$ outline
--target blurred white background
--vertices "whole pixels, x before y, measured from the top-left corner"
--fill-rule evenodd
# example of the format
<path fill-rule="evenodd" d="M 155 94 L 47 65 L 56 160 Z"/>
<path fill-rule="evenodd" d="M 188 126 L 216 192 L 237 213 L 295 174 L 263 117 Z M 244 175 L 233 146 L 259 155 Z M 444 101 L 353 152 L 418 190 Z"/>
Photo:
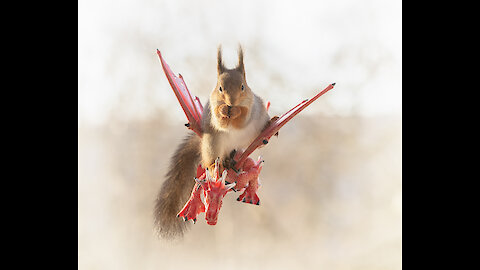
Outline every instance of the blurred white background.
<path fill-rule="evenodd" d="M 259 1 L 244 1 L 80 0 L 79 4 L 78 53 L 79 143 L 79 232 L 79 269 L 246 269 L 401 269 L 401 196 L 402 2 L 397 0 Z M 310 106 L 280 131 L 280 136 L 254 155 L 262 154 L 266 161 L 261 177 L 262 188 L 258 191 L 263 205 L 256 207 L 236 202 L 234 196 L 227 196 L 216 227 L 197 222 L 183 240 L 171 243 L 155 238 L 152 229 L 153 202 L 167 169 L 170 156 L 187 131 L 183 126 L 186 119 L 166 79 L 156 54 L 157 47 L 174 72 L 182 74 L 190 90 L 205 103 L 216 82 L 216 47 L 223 44 L 226 66 L 236 65 L 236 49 L 239 42 L 244 47 L 246 72 L 249 85 L 257 94 L 272 102 L 270 113 L 278 115 L 334 82 L 337 86 Z"/>

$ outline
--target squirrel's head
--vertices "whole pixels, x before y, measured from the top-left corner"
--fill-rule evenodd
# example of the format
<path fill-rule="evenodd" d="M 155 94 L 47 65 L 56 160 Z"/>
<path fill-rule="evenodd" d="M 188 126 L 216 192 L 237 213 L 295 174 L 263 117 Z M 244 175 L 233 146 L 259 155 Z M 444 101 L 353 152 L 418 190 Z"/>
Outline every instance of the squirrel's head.
<path fill-rule="evenodd" d="M 218 74 L 216 87 L 212 92 L 210 96 L 210 101 L 212 113 L 216 119 L 215 124 L 219 129 L 228 129 L 229 127 L 238 128 L 242 128 L 250 115 L 254 99 L 254 95 L 248 85 L 247 85 L 243 60 L 243 51 L 241 46 L 239 46 L 238 55 L 238 63 L 236 67 L 232 69 L 227 69 L 224 65 L 222 59 L 222 51 L 220 45 L 217 52 L 217 70 Z"/>

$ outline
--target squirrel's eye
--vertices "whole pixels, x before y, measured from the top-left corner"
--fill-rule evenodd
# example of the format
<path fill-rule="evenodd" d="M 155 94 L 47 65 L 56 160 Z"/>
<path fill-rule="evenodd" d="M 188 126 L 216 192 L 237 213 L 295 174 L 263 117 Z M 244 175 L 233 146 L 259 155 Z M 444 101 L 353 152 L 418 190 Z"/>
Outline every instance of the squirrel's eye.
<path fill-rule="evenodd" d="M 244 85 L 242 84 L 241 89 L 243 92 L 244 88 Z"/>
<path fill-rule="evenodd" d="M 222 92 L 222 87 L 219 87 L 219 91 Z"/>

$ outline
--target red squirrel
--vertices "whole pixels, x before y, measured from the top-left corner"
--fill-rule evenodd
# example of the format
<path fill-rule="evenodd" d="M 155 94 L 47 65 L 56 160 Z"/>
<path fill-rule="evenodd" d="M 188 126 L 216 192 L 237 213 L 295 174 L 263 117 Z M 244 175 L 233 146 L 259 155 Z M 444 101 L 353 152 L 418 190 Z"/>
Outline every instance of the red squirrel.
<path fill-rule="evenodd" d="M 154 212 L 155 220 L 155 228 L 158 235 L 165 238 L 172 238 L 183 235 L 187 227 L 186 223 L 176 215 L 188 199 L 195 182 L 196 170 L 199 163 L 205 168 L 213 168 L 217 156 L 225 167 L 229 167 L 235 151 L 247 148 L 250 144 L 271 121 L 262 99 L 251 90 L 246 81 L 242 46 L 238 50 L 238 65 L 232 69 L 228 69 L 223 65 L 221 45 L 217 51 L 217 84 L 212 91 L 203 111 L 201 127 L 204 135 L 200 137 L 194 133 L 189 133 L 182 143 L 178 146 L 172 158 L 166 178 L 161 187 L 156 200 Z"/>

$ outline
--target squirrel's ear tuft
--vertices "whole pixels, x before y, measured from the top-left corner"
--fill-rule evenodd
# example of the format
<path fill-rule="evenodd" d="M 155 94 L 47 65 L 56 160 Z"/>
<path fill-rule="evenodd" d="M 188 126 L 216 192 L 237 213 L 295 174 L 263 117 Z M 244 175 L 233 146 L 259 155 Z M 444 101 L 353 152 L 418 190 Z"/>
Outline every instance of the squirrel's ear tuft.
<path fill-rule="evenodd" d="M 236 68 L 236 70 L 237 70 L 245 76 L 245 71 L 243 59 L 243 50 L 241 45 L 239 43 L 238 50 L 238 64 Z"/>
<path fill-rule="evenodd" d="M 222 49 L 221 45 L 219 45 L 217 51 L 217 69 L 218 75 L 222 74 L 225 70 L 225 68 L 223 64 L 222 57 Z"/>

